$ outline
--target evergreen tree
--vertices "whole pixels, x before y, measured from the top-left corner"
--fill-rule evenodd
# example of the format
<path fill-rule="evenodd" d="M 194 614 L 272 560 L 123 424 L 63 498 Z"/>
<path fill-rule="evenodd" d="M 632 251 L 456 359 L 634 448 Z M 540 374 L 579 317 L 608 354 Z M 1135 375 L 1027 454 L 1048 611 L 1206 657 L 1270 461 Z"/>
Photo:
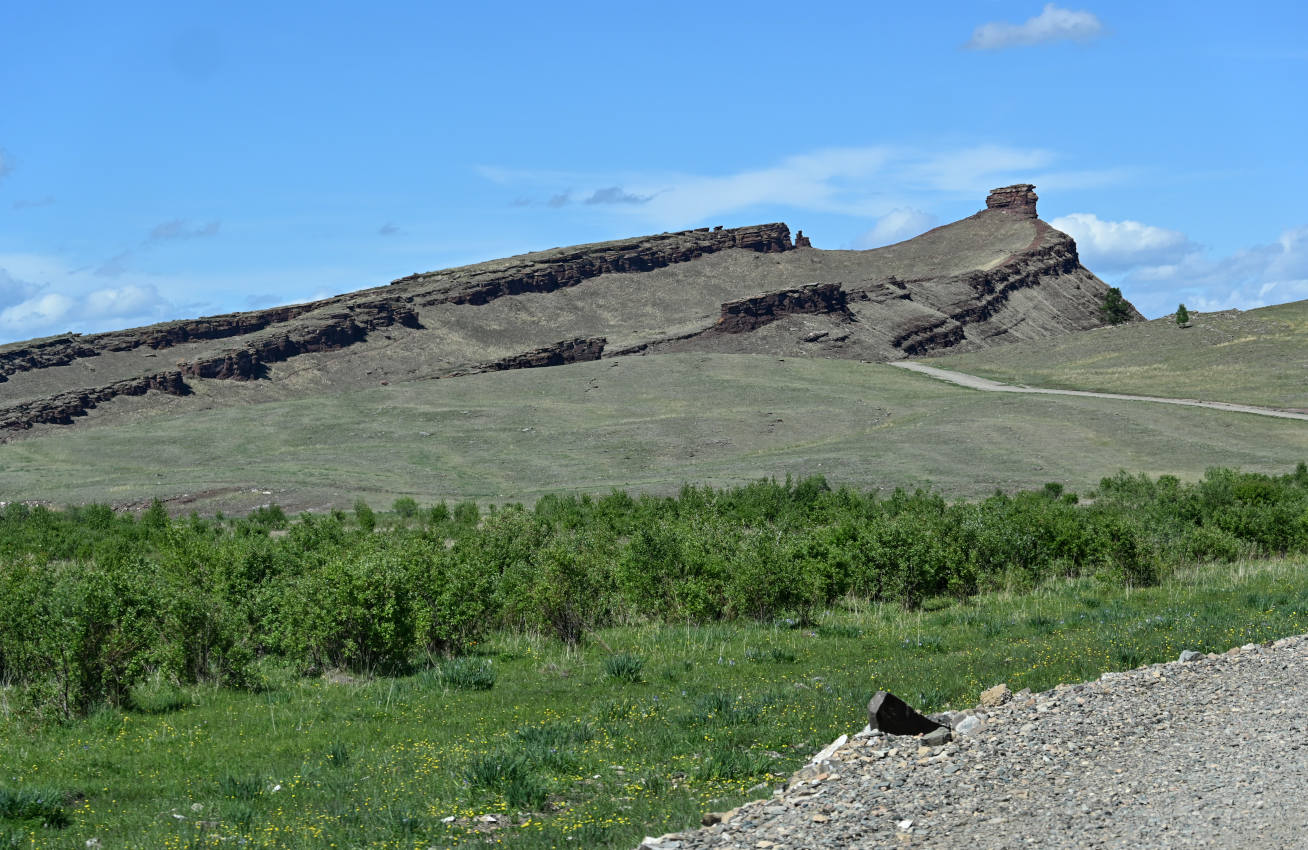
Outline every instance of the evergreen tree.
<path fill-rule="evenodd" d="M 1131 307 L 1122 295 L 1120 288 L 1112 287 L 1105 292 L 1099 311 L 1102 318 L 1108 324 L 1116 325 L 1128 321 L 1131 317 Z"/>
<path fill-rule="evenodd" d="M 1178 307 L 1175 316 L 1176 321 L 1179 326 L 1184 327 L 1188 325 L 1189 321 L 1189 316 L 1188 311 L 1185 305 L 1182 302 Z"/>

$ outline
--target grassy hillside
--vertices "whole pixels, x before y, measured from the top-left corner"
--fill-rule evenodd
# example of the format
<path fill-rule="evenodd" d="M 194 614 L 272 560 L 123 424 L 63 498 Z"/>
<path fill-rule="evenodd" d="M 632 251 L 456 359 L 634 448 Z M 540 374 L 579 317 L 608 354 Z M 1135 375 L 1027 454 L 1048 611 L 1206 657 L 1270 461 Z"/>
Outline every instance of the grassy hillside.
<path fill-rule="evenodd" d="M 1242 312 L 1192 313 L 1190 327 L 1180 328 L 1170 316 L 1144 323 L 1092 330 L 1044 340 L 1023 342 L 976 352 L 928 359 L 934 365 L 1002 381 L 1045 387 L 1144 394 L 1252 404 L 1292 409 L 1308 409 L 1308 304 L 1307 300 Z"/>
<path fill-rule="evenodd" d="M 131 424 L 88 424 L 0 446 L 0 500 L 39 499 L 56 503 L 139 502 L 159 495 L 180 509 L 243 510 L 272 500 L 292 509 L 349 506 L 358 495 L 381 507 L 406 494 L 419 500 L 533 501 L 540 493 L 624 489 L 669 492 L 688 482 L 722 485 L 772 476 L 823 474 L 833 483 L 871 489 L 930 484 L 950 494 L 979 495 L 1058 480 L 1083 489 L 1120 469 L 1195 478 L 1212 465 L 1281 472 L 1308 456 L 1308 431 L 1301 423 L 1219 412 L 1097 399 L 1016 397 L 972 391 L 881 365 L 831 360 L 689 354 L 626 358 L 561 367 L 408 383 L 294 400 L 266 401 L 267 386 L 223 382 L 222 392 L 244 394 L 222 399 L 222 407 L 182 415 L 150 414 Z"/>

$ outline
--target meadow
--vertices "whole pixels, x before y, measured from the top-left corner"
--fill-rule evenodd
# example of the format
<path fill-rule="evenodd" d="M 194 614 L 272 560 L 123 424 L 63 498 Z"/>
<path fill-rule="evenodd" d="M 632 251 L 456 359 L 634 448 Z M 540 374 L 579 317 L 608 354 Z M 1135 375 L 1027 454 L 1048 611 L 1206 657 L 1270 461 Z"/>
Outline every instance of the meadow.
<path fill-rule="evenodd" d="M 693 826 L 702 814 L 767 794 L 827 742 L 864 725 L 866 701 L 877 688 L 891 689 L 924 709 L 974 706 L 980 690 L 998 682 L 1039 690 L 1148 662 L 1174 660 L 1182 649 L 1212 651 L 1308 631 L 1308 560 L 1296 558 L 1185 569 L 1156 587 L 1128 589 L 1091 578 L 1055 580 L 1029 593 L 1000 592 L 908 612 L 895 605 L 837 606 L 806 627 L 771 624 L 644 625 L 604 629 L 580 647 L 525 635 L 493 634 L 465 658 L 472 670 L 461 674 L 440 665 L 400 678 L 361 675 L 272 676 L 257 693 L 147 681 L 136 705 L 102 708 L 76 722 L 35 727 L 8 705 L 0 722 L 0 847 L 82 847 L 93 837 L 105 847 L 142 848 L 243 846 L 276 848 L 497 846 L 527 848 L 634 847 L 642 836 Z M 24 797 L 44 801 L 25 815 L 3 804 Z"/>
<path fill-rule="evenodd" d="M 834 360 L 689 354 L 636 357 L 404 384 L 289 399 L 270 397 L 277 385 L 221 381 L 198 387 L 197 396 L 133 422 L 97 410 L 76 426 L 51 426 L 48 433 L 0 444 L 0 500 L 42 500 L 55 505 L 96 502 L 141 508 L 161 497 L 172 512 L 243 513 L 274 501 L 290 511 L 349 509 L 357 496 L 384 507 L 402 496 L 420 501 L 532 502 L 546 494 L 608 494 L 612 489 L 672 496 L 687 481 L 723 488 L 767 477 L 823 475 L 834 485 L 862 489 L 928 488 L 970 498 L 1040 486 L 1053 477 L 1083 493 L 1122 469 L 1196 480 L 1212 465 L 1271 473 L 1291 467 L 1308 455 L 1308 431 L 1301 423 L 1213 411 L 1098 399 L 1008 396 L 969 390 L 881 364 Z"/>
<path fill-rule="evenodd" d="M 1198 483 L 1120 474 L 1079 496 L 1058 485 L 953 503 L 928 491 L 885 496 L 831 488 L 818 478 L 724 489 L 686 487 L 675 497 L 546 498 L 484 513 L 473 503 L 423 505 L 402 498 L 383 516 L 361 501 L 352 512 L 292 519 L 274 507 L 238 519 L 170 518 L 159 504 L 138 518 L 94 506 L 61 511 L 8 506 L 0 524 L 0 847 L 203 847 L 438 847 L 493 843 L 514 847 L 631 847 L 643 836 L 690 826 L 703 813 L 767 794 L 830 739 L 862 727 L 868 697 L 885 687 L 926 710 L 974 705 L 980 690 L 998 682 L 1039 690 L 1116 669 L 1303 632 L 1308 602 L 1308 466 L 1278 476 L 1213 469 Z"/>
<path fill-rule="evenodd" d="M 928 358 L 927 363 L 1000 381 L 1043 387 L 1188 398 L 1294 409 L 1308 409 L 1308 300 L 1249 310 L 1190 314 L 1189 326 L 1179 327 L 1171 315 L 1145 323 L 1126 324 L 962 354 Z"/>

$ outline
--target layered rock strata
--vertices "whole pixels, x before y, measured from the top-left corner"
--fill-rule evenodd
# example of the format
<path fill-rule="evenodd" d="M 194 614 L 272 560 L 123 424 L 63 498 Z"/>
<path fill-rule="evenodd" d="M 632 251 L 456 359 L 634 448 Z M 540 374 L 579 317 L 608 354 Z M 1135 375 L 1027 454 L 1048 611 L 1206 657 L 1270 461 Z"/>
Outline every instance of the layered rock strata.
<path fill-rule="evenodd" d="M 287 392 L 327 392 L 364 385 L 559 365 L 604 357 L 687 351 L 889 360 L 1031 339 L 1096 327 L 1106 285 L 1081 265 L 1073 240 L 1038 219 L 1033 185 L 1019 184 L 993 190 L 979 213 L 900 243 L 869 251 L 824 251 L 780 222 L 732 229 L 706 228 L 552 250 L 399 278 L 386 285 L 303 304 L 175 322 L 103 334 L 69 334 L 0 347 L 0 431 L 71 422 L 116 396 L 156 391 L 181 396 L 193 381 L 236 382 L 296 380 Z M 241 391 L 215 389 L 204 395 L 210 405 Z"/>

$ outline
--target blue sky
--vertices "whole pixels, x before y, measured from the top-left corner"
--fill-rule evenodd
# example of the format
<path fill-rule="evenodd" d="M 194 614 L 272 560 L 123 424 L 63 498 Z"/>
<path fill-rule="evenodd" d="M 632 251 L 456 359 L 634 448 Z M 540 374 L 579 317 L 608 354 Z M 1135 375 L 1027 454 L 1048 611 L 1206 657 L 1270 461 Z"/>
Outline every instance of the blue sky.
<path fill-rule="evenodd" d="M 767 3 L 541 3 L 124 3 L 10 3 L 0 27 L 0 341 L 115 327 L 299 301 L 385 282 L 405 274 L 556 246 L 692 227 L 783 220 L 824 248 L 875 247 L 975 212 L 990 188 L 1014 182 L 1037 183 L 1042 217 L 1076 236 L 1086 263 L 1154 317 L 1184 302 L 1193 309 L 1242 308 L 1308 298 L 1308 5 L 1300 3 L 1106 2 Z"/>

